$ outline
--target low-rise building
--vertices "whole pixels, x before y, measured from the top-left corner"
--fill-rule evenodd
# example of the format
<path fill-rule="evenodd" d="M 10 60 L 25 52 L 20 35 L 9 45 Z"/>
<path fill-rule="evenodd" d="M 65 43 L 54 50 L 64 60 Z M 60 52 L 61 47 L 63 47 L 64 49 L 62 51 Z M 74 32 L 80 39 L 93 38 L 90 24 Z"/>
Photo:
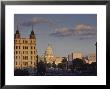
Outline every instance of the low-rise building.
<path fill-rule="evenodd" d="M 90 65 L 92 62 L 96 62 L 96 54 L 94 53 L 92 53 L 88 55 L 88 60 Z"/>

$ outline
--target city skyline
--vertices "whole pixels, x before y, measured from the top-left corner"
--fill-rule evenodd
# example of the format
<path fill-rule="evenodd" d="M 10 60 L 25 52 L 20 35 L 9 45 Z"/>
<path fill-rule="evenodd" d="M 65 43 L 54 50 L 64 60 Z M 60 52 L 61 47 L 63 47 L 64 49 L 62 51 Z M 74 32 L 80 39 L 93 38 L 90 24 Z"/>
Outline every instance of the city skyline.
<path fill-rule="evenodd" d="M 17 29 L 17 25 L 18 25 L 21 36 L 22 37 L 26 38 L 30 36 L 29 35 L 32 29 L 32 25 L 33 25 L 33 29 L 35 33 L 35 35 L 37 40 L 36 40 L 38 55 L 42 55 L 46 49 L 49 43 L 50 44 L 51 44 L 55 55 L 62 56 L 66 56 L 70 53 L 75 51 L 79 51 L 85 54 L 86 55 L 90 53 L 96 53 L 96 48 L 94 44 L 96 43 L 97 39 L 97 15 L 95 14 L 15 14 L 14 19 L 15 24 L 14 25 L 14 33 Z"/>

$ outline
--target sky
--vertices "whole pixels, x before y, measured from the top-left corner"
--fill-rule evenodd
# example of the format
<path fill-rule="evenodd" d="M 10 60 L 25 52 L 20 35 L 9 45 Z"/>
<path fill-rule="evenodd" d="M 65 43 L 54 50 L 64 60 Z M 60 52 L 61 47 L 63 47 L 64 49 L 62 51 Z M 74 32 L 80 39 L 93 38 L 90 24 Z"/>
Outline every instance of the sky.
<path fill-rule="evenodd" d="M 78 51 L 83 53 L 83 55 L 87 55 L 91 53 L 96 53 L 96 48 L 94 44 L 96 43 L 97 39 L 97 15 L 95 14 L 15 14 L 14 17 L 14 32 L 16 32 L 18 26 L 21 37 L 25 38 L 29 38 L 29 35 L 32 30 L 32 26 L 33 24 L 33 29 L 35 33 L 36 37 L 36 45 L 38 53 L 38 55 L 43 55 L 49 43 L 52 46 L 54 55 L 59 56 L 66 56 L 72 52 Z"/>

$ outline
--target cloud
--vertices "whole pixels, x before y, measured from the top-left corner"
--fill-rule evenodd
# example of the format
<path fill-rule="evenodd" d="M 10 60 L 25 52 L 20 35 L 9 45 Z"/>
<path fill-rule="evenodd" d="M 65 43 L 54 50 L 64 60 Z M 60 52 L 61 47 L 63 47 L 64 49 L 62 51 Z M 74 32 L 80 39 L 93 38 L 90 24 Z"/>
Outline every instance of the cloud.
<path fill-rule="evenodd" d="M 89 30 L 93 29 L 93 27 L 89 25 L 81 24 L 77 25 L 76 25 L 75 29 L 78 30 Z"/>
<path fill-rule="evenodd" d="M 47 24 L 51 27 L 52 25 L 54 27 L 56 24 L 53 22 L 45 18 L 39 17 L 33 17 L 30 21 L 22 22 L 21 25 L 24 26 L 31 26 L 37 24 Z"/>
<path fill-rule="evenodd" d="M 59 29 L 58 30 L 57 28 L 55 32 L 50 34 L 51 36 L 60 37 L 64 37 L 71 36 L 73 32 L 73 29 L 69 29 L 65 27 Z"/>
<path fill-rule="evenodd" d="M 64 37 L 75 36 L 79 36 L 81 38 L 91 38 L 95 36 L 96 36 L 97 32 L 96 27 L 90 25 L 84 24 L 79 24 L 77 25 L 73 28 L 67 28 L 65 27 L 55 30 L 55 32 L 50 34 L 51 36 L 58 37 Z"/>
<path fill-rule="evenodd" d="M 84 24 L 80 24 L 75 26 L 75 30 L 77 34 L 88 35 L 92 35 L 94 32 L 96 28 L 93 26 Z"/>

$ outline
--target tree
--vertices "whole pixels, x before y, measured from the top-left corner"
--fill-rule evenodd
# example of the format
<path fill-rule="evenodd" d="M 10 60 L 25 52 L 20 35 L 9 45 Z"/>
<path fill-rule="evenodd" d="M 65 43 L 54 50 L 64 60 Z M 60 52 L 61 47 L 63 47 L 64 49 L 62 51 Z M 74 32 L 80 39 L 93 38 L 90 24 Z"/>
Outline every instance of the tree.
<path fill-rule="evenodd" d="M 63 63 L 67 62 L 67 58 L 65 57 L 63 57 L 62 62 Z"/>
<path fill-rule="evenodd" d="M 17 76 L 28 76 L 29 74 L 29 72 L 28 71 L 24 69 L 25 70 L 21 69 L 17 69 L 14 71 L 14 75 Z"/>
<path fill-rule="evenodd" d="M 43 75 L 45 75 L 46 71 L 46 65 L 42 60 L 38 63 L 37 70 L 38 74 Z"/>
<path fill-rule="evenodd" d="M 62 63 L 60 63 L 56 66 L 61 69 L 64 67 L 62 67 Z"/>
<path fill-rule="evenodd" d="M 56 68 L 55 60 L 54 62 L 53 60 L 52 67 L 55 68 Z"/>
<path fill-rule="evenodd" d="M 84 65 L 84 63 L 82 59 L 77 58 L 73 60 L 72 63 L 74 69 L 77 70 L 82 70 Z"/>
<path fill-rule="evenodd" d="M 47 68 L 51 68 L 52 64 L 51 63 L 47 63 Z"/>
<path fill-rule="evenodd" d="M 65 69 L 66 69 L 67 65 L 67 58 L 65 57 L 63 57 L 62 62 L 62 68 Z"/>
<path fill-rule="evenodd" d="M 93 75 L 97 75 L 97 64 L 98 63 L 94 62 L 90 64 L 91 70 L 91 74 Z"/>

